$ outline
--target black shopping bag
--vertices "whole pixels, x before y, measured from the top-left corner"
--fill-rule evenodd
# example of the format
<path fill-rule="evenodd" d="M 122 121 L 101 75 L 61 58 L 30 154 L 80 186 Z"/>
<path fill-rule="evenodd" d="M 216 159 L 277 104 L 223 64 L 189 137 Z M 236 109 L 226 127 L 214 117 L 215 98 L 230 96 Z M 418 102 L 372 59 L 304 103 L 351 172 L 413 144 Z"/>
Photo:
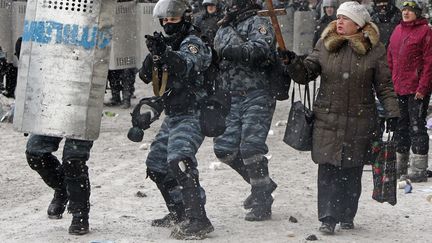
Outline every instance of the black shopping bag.
<path fill-rule="evenodd" d="M 397 188 L 396 165 L 396 148 L 394 140 L 389 135 L 389 139 L 386 141 L 377 141 L 373 142 L 372 147 L 372 163 L 373 181 L 374 187 L 372 195 L 372 198 L 380 203 L 387 202 L 392 205 L 396 205 L 397 201 Z"/>
<path fill-rule="evenodd" d="M 283 140 L 286 144 L 297 150 L 302 151 L 311 151 L 312 147 L 312 134 L 314 117 L 311 108 L 309 89 L 308 85 L 305 86 L 304 102 L 298 101 L 294 102 L 294 86 L 291 99 L 291 108 L 289 114 L 286 128 Z M 305 106 L 307 98 L 308 103 L 308 107 Z"/>

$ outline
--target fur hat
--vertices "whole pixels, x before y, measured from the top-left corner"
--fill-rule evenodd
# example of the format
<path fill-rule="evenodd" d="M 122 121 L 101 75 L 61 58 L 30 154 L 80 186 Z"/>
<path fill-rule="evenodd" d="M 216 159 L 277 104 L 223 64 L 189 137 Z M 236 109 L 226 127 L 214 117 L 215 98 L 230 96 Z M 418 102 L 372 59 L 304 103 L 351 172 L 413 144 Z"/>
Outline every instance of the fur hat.
<path fill-rule="evenodd" d="M 337 10 L 337 15 L 343 15 L 349 18 L 354 22 L 361 27 L 362 27 L 367 23 L 371 22 L 371 18 L 366 8 L 362 5 L 357 2 L 353 1 L 348 1 L 350 2 L 345 2 L 341 4 Z"/>

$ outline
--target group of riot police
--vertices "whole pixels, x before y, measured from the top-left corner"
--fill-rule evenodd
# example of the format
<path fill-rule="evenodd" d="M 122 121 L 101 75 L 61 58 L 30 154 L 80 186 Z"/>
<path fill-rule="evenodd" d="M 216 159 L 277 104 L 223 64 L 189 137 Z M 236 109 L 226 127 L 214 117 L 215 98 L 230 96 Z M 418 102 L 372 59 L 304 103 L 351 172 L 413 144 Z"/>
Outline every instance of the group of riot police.
<path fill-rule="evenodd" d="M 156 94 L 162 96 L 166 116 L 159 131 L 151 145 L 149 154 L 146 161 L 148 176 L 155 182 L 163 197 L 169 211 L 165 217 L 153 221 L 151 225 L 163 227 L 173 226 L 172 236 L 178 239 L 190 239 L 203 238 L 214 229 L 205 212 L 205 193 L 199 182 L 196 154 L 206 135 L 214 136 L 214 151 L 218 159 L 232 168 L 251 186 L 251 193 L 244 203 L 244 208 L 249 210 L 244 219 L 250 221 L 263 221 L 271 218 L 273 198 L 271 194 L 278 185 L 269 177 L 268 160 L 264 155 L 268 152 L 266 141 L 275 107 L 276 100 L 270 91 L 270 84 L 265 71 L 267 67 L 263 61 L 271 58 L 276 52 L 275 34 L 269 20 L 256 14 L 262 8 L 251 0 L 238 0 L 226 1 L 225 13 L 221 15 L 221 5 L 213 0 L 203 0 L 204 11 L 199 14 L 194 26 L 191 16 L 192 12 L 191 7 L 182 0 L 161 0 L 155 6 L 153 16 L 159 19 L 164 31 L 163 37 L 157 34 L 147 37 L 147 46 L 150 52 L 144 61 L 138 76 L 146 83 L 152 82 Z M 207 104 L 217 95 L 228 98 L 228 104 L 215 101 L 214 108 L 220 106 L 225 107 L 226 116 L 218 117 L 201 104 Z M 212 66 L 216 66 L 218 74 L 210 93 L 206 83 L 205 70 Z M 222 132 L 215 134 L 211 124 L 223 125 Z M 217 122 L 217 117 L 223 121 Z M 170 77 L 164 80 L 164 76 Z"/>

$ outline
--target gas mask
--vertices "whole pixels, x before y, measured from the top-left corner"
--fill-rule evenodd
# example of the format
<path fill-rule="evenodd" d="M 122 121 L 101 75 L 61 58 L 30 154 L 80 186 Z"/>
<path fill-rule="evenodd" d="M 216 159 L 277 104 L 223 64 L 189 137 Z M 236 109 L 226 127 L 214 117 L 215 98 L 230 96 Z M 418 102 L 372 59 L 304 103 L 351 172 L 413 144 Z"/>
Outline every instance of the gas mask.
<path fill-rule="evenodd" d="M 165 33 L 168 35 L 173 35 L 175 34 L 183 31 L 183 27 L 185 22 L 183 20 L 177 23 L 168 23 L 164 25 L 162 25 L 163 28 Z"/>
<path fill-rule="evenodd" d="M 134 142 L 141 142 L 143 138 L 144 134 L 144 130 L 148 129 L 153 122 L 157 120 L 160 116 L 164 108 L 163 105 L 163 101 L 161 97 L 153 97 L 149 98 L 144 98 L 136 105 L 131 114 L 132 118 L 132 128 L 130 128 L 127 135 L 128 139 Z"/>

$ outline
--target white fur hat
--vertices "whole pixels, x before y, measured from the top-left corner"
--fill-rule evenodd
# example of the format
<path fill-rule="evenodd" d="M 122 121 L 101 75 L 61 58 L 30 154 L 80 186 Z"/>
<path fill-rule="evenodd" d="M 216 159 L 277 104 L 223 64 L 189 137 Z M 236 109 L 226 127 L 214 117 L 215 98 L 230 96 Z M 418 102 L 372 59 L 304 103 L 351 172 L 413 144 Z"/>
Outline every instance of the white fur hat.
<path fill-rule="evenodd" d="M 341 4 L 337 10 L 337 15 L 343 15 L 349 18 L 354 22 L 362 28 L 365 24 L 370 22 L 371 18 L 366 8 L 362 5 L 355 1 L 348 1 L 350 2 L 345 2 Z"/>

